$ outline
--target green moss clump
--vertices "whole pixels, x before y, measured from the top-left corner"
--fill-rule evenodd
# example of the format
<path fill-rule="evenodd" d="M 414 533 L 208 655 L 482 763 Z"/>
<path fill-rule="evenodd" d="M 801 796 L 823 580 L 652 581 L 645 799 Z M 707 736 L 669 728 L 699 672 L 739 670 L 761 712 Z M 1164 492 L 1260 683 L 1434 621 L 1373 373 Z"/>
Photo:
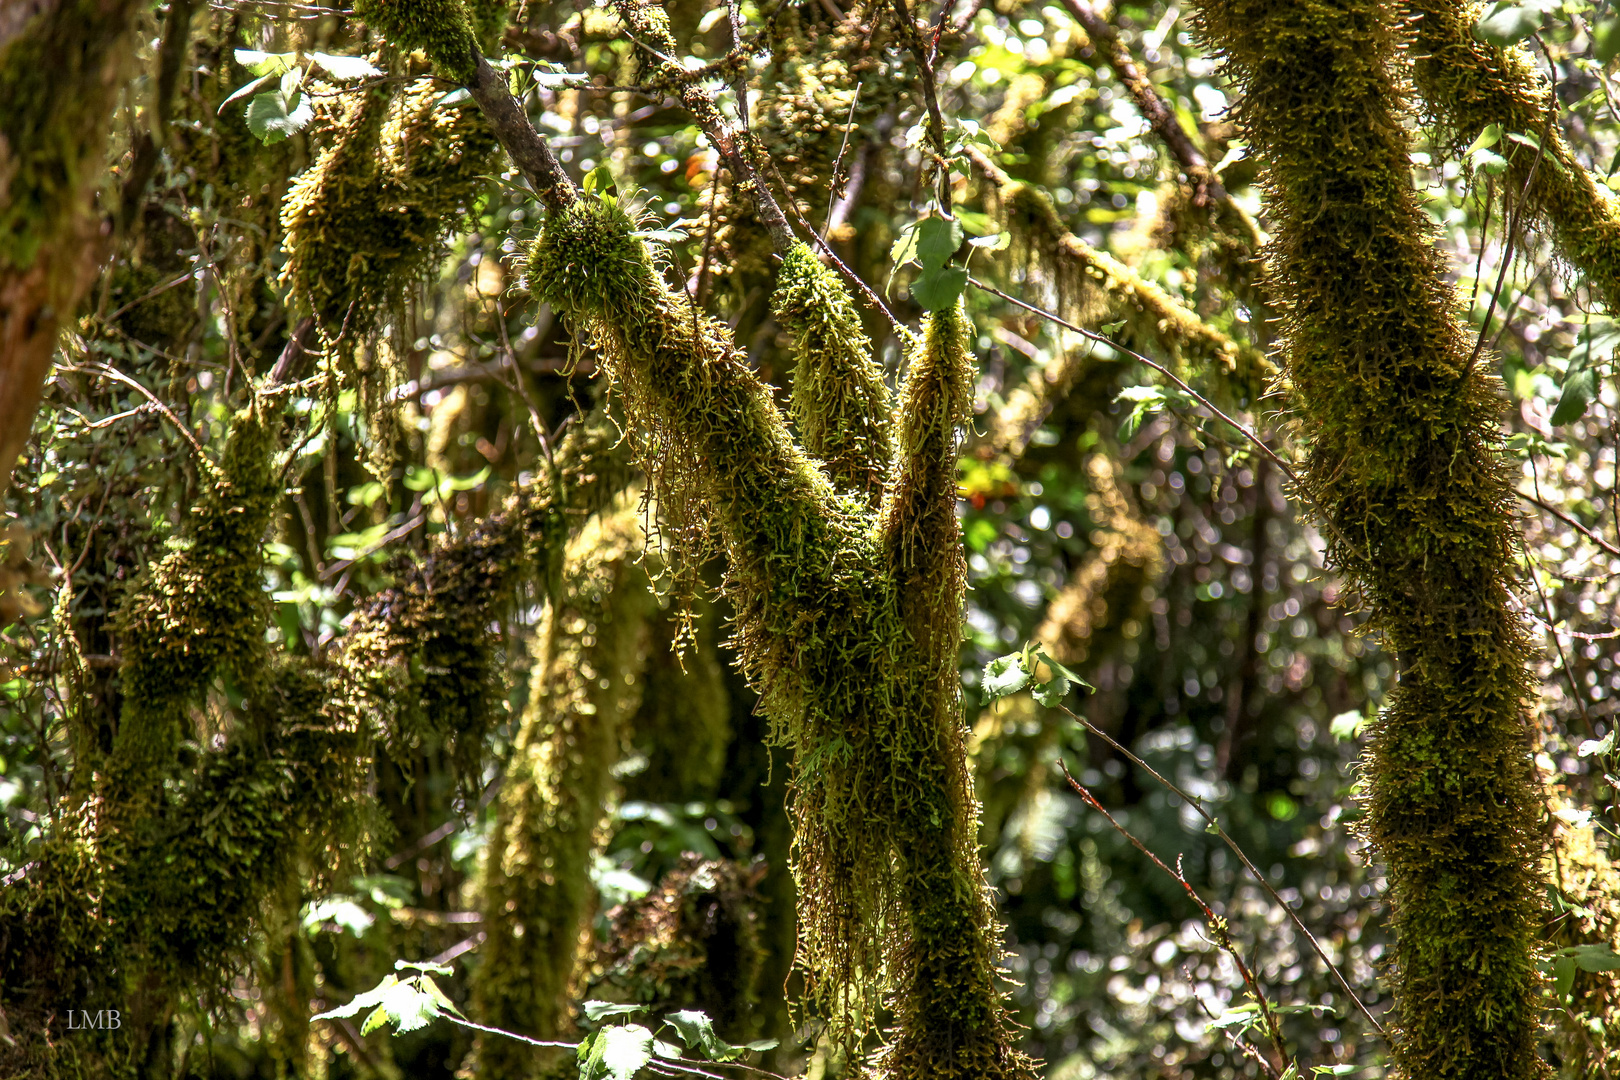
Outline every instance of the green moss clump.
<path fill-rule="evenodd" d="M 798 243 L 785 255 L 772 303 L 777 318 L 793 337 L 794 371 L 791 412 L 804 449 L 823 460 L 836 486 L 874 502 L 880 497 L 893 453 L 890 431 L 892 406 L 888 389 L 847 290 L 832 270 L 822 264 L 806 244 Z"/>
<path fill-rule="evenodd" d="M 499 641 L 490 627 L 512 608 L 525 585 L 537 584 L 551 591 L 567 538 L 629 482 L 630 472 L 615 423 L 599 410 L 571 429 L 556 451 L 557 472 L 517 489 L 501 510 L 433 550 L 421 565 L 400 565 L 398 585 L 371 598 L 352 616 L 336 660 L 347 675 L 352 712 L 372 717 L 393 749 L 410 747 L 427 735 L 446 740 L 464 777 L 477 777 L 484 733 L 505 714 L 507 696 L 498 657 Z"/>
<path fill-rule="evenodd" d="M 194 523 L 178 546 L 133 585 L 117 619 L 125 658 L 120 673 L 124 703 L 113 748 L 113 774 L 131 791 L 149 788 L 173 763 L 188 706 L 196 702 L 217 673 L 241 679 L 262 663 L 268 606 L 262 575 L 262 545 L 272 512 L 281 493 L 274 467 L 274 437 L 255 406 L 234 417 L 215 483 L 194 512 Z"/>
<path fill-rule="evenodd" d="M 586 527 L 568 548 L 561 589 L 536 640 L 531 692 L 507 768 L 483 873 L 487 936 L 474 982 L 474 1002 L 480 1022 L 552 1040 L 573 1030 L 567 1007 L 575 974 L 575 960 L 595 902 L 589 871 L 628 717 L 642 699 L 641 663 L 646 644 L 646 618 L 657 605 L 638 561 L 642 539 L 633 498 Z M 534 1051 L 508 1039 L 480 1040 L 476 1051 L 478 1075 L 500 1078 L 528 1076 L 535 1065 Z"/>
<path fill-rule="evenodd" d="M 395 46 L 408 51 L 421 50 L 442 74 L 463 84 L 471 82 L 478 51 L 478 43 L 474 20 L 463 0 L 357 0 L 354 9 L 356 14 Z"/>
<path fill-rule="evenodd" d="M 1530 214 L 1548 224 L 1561 254 L 1587 277 L 1612 310 L 1620 305 L 1620 204 L 1598 186 L 1572 153 L 1556 120 L 1548 126 L 1549 111 L 1556 109 L 1550 87 L 1527 51 L 1518 45 L 1504 49 L 1478 39 L 1472 32 L 1478 15 L 1473 5 L 1456 0 L 1404 0 L 1402 7 L 1414 17 L 1413 57 L 1416 86 L 1454 153 L 1463 151 L 1488 125 L 1497 124 L 1504 134 L 1522 134 L 1539 141 L 1546 131 L 1544 158 L 1529 183 L 1537 155 L 1533 147 L 1509 146 L 1504 152 L 1509 164 L 1500 184 L 1508 215 L 1523 193 Z"/>
<path fill-rule="evenodd" d="M 1524 712 L 1530 646 L 1510 603 L 1509 569 L 1515 564 L 1514 488 L 1500 445 L 1501 397 L 1488 360 L 1475 365 L 1431 226 L 1414 190 L 1397 63 L 1406 30 L 1396 11 L 1372 0 L 1205 0 L 1200 28 L 1225 55 L 1227 72 L 1241 92 L 1236 117 L 1267 166 L 1264 181 L 1274 235 L 1268 276 L 1284 313 L 1284 350 L 1302 433 L 1311 442 L 1302 486 L 1326 519 L 1330 558 L 1357 591 L 1402 674 L 1372 732 L 1363 774 L 1368 788 L 1367 834 L 1386 865 L 1395 937 L 1393 1064 L 1403 1077 L 1529 1080 L 1545 1073 L 1536 1048 L 1544 1002 L 1536 962 L 1546 886 L 1539 873 L 1539 795 L 1533 783 Z"/>

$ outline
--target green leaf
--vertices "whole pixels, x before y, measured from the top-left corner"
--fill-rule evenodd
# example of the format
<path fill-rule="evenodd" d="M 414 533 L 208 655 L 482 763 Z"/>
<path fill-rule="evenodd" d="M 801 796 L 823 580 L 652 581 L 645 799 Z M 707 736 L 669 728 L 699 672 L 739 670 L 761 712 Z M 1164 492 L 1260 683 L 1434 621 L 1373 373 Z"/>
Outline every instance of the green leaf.
<path fill-rule="evenodd" d="M 605 163 L 595 167 L 582 178 L 581 185 L 584 192 L 588 195 L 599 192 L 605 193 L 614 186 L 614 180 L 610 169 Z"/>
<path fill-rule="evenodd" d="M 1023 664 L 1022 653 L 1012 653 L 991 660 L 984 668 L 981 683 L 981 688 L 988 702 L 1019 692 L 1029 685 L 1030 677 Z"/>
<path fill-rule="evenodd" d="M 891 247 L 890 254 L 892 265 L 896 268 L 915 261 L 918 238 L 918 222 L 911 222 L 901 227 L 897 237 Z"/>
<path fill-rule="evenodd" d="M 292 101 L 279 89 L 257 94 L 251 101 L 246 111 L 246 120 L 250 131 L 268 146 L 279 142 L 303 129 L 314 117 L 313 111 L 304 95 L 295 90 Z"/>
<path fill-rule="evenodd" d="M 1538 8 L 1529 4 L 1493 3 L 1486 7 L 1475 27 L 1475 36 L 1488 43 L 1504 48 L 1522 42 L 1540 30 L 1544 16 Z"/>
<path fill-rule="evenodd" d="M 1260 1012 L 1258 1004 L 1250 1002 L 1223 1011 L 1221 1015 L 1206 1024 L 1206 1030 L 1229 1030 L 1233 1028 L 1245 1028 L 1259 1019 Z"/>
<path fill-rule="evenodd" d="M 1501 126 L 1492 122 L 1486 126 L 1481 133 L 1466 150 L 1464 154 L 1471 155 L 1477 151 L 1491 147 L 1497 144 L 1501 138 Z"/>
<path fill-rule="evenodd" d="M 1594 54 L 1599 63 L 1606 65 L 1620 52 L 1620 16 L 1611 16 L 1599 22 L 1592 32 Z"/>
<path fill-rule="evenodd" d="M 675 1029 L 688 1048 L 699 1048 L 709 1060 L 720 1062 L 732 1061 L 740 1055 L 740 1050 L 719 1037 L 713 1030 L 713 1022 L 706 1013 L 696 1010 L 684 1010 L 665 1015 L 665 1023 Z"/>
<path fill-rule="evenodd" d="M 402 960 L 396 960 L 394 966 L 396 971 L 412 970 L 425 973 L 429 972 L 444 975 L 453 974 L 453 968 L 447 965 L 430 962 L 414 962 Z"/>
<path fill-rule="evenodd" d="M 1588 363 L 1572 360 L 1566 372 L 1561 394 L 1550 420 L 1551 425 L 1558 426 L 1574 422 L 1584 415 L 1597 394 L 1597 373 Z"/>
<path fill-rule="evenodd" d="M 590 1050 L 582 1066 L 580 1074 L 581 1080 L 629 1080 L 651 1060 L 654 1040 L 651 1031 L 640 1025 L 631 1024 L 604 1028 L 590 1043 Z"/>
<path fill-rule="evenodd" d="M 267 82 L 276 77 L 276 73 L 267 72 L 238 88 L 229 95 L 220 105 L 215 115 L 221 115 L 226 107 L 236 101 L 252 93 Z"/>
<path fill-rule="evenodd" d="M 344 56 L 315 52 L 310 54 L 310 58 L 333 78 L 340 80 L 351 80 L 382 76 L 383 72 L 363 57 Z"/>
<path fill-rule="evenodd" d="M 968 273 L 967 268 L 953 267 L 927 268 L 911 285 L 911 294 L 921 307 L 928 311 L 940 311 L 955 305 L 967 283 Z"/>
<path fill-rule="evenodd" d="M 1094 691 L 1095 687 L 1090 684 L 1076 672 L 1061 663 L 1051 656 L 1042 648 L 1037 647 L 1033 651 L 1033 656 L 1069 682 L 1089 691 Z"/>
<path fill-rule="evenodd" d="M 1345 1076 L 1355 1071 L 1357 1067 L 1350 1063 L 1330 1066 L 1313 1066 L 1313 1074 L 1318 1077 L 1327 1076 Z"/>
<path fill-rule="evenodd" d="M 1620 970 L 1620 955 L 1606 943 L 1576 945 L 1564 951 L 1582 971 L 1597 972 Z"/>
<path fill-rule="evenodd" d="M 1001 232 L 992 235 L 978 237 L 968 240 L 969 244 L 976 248 L 990 250 L 1001 250 L 1007 248 L 1011 242 L 1011 234 L 1007 232 Z"/>
<path fill-rule="evenodd" d="M 278 53 L 274 54 L 256 50 L 236 49 L 234 55 L 237 63 L 257 75 L 280 75 L 292 67 L 297 58 L 297 52 Z"/>
<path fill-rule="evenodd" d="M 1553 963 L 1554 991 L 1556 997 L 1561 1000 L 1567 998 L 1571 992 L 1576 970 L 1576 962 L 1573 957 L 1561 956 Z"/>
<path fill-rule="evenodd" d="M 1069 691 L 1071 685 L 1069 680 L 1060 674 L 1046 682 L 1036 684 L 1032 690 L 1032 695 L 1042 705 L 1049 708 L 1055 708 L 1059 706 Z"/>
<path fill-rule="evenodd" d="M 582 1005 L 582 1010 L 588 1022 L 597 1023 L 606 1018 L 631 1015 L 644 1011 L 644 1006 L 627 1004 L 619 1004 L 598 1000 L 587 1000 Z"/>
<path fill-rule="evenodd" d="M 763 1052 L 776 1048 L 779 1044 L 779 1040 L 773 1038 L 769 1039 L 754 1040 L 744 1044 L 743 1047 L 748 1050 L 758 1052 Z"/>
<path fill-rule="evenodd" d="M 1601 740 L 1585 740 L 1578 746 L 1578 756 L 1582 758 L 1593 756 L 1607 756 L 1615 750 L 1617 732 L 1620 732 L 1620 726 L 1616 726 Z"/>
<path fill-rule="evenodd" d="M 916 250 L 918 260 L 925 269 L 943 268 L 955 254 L 962 242 L 964 233 L 961 223 L 954 219 L 931 217 L 920 222 L 917 231 L 918 236 Z M 936 306 L 929 310 L 937 310 Z"/>
<path fill-rule="evenodd" d="M 312 1019 L 325 1019 L 348 1018 L 356 1015 L 363 1009 L 374 1008 L 382 1002 L 385 996 L 399 981 L 396 975 L 388 974 L 376 987 L 369 991 L 357 995 L 346 1005 L 316 1015 Z"/>
<path fill-rule="evenodd" d="M 1358 711 L 1348 711 L 1336 715 L 1330 722 L 1330 732 L 1337 741 L 1344 742 L 1351 741 L 1359 736 L 1367 724 L 1367 718 Z"/>

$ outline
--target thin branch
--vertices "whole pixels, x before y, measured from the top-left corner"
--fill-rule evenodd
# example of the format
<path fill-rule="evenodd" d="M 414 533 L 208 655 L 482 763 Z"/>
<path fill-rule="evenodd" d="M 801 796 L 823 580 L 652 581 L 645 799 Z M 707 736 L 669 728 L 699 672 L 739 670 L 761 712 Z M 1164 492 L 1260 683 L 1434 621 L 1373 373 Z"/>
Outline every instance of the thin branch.
<path fill-rule="evenodd" d="M 1203 807 L 1201 802 L 1169 780 L 1102 729 L 1065 707 L 1061 706 L 1063 712 L 1082 725 L 1187 803 L 1219 836 L 1252 876 L 1288 916 L 1296 928 L 1309 942 L 1315 952 L 1368 1021 L 1381 1036 L 1388 1037 L 1384 1027 L 1372 1014 L 1369 1008 L 1352 989 L 1345 977 L 1328 957 L 1320 942 L 1231 837 Z"/>
<path fill-rule="evenodd" d="M 1551 514 L 1568 525 L 1576 529 L 1609 554 L 1620 557 L 1620 548 L 1605 539 L 1558 508 L 1533 495 L 1518 492 L 1520 498 Z"/>

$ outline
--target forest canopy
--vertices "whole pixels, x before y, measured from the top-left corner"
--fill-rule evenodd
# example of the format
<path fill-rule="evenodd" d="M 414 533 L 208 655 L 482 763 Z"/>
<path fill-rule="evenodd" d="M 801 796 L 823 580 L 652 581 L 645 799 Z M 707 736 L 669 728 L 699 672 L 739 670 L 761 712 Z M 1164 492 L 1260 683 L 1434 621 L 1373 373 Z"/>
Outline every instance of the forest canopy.
<path fill-rule="evenodd" d="M 1587 1080 L 1620 1077 L 1620 666 L 1620 327 L 1620 13 L 1604 0 L 1116 0 L 334 0 L 0 0 L 0 1078 L 649 1078 Z"/>

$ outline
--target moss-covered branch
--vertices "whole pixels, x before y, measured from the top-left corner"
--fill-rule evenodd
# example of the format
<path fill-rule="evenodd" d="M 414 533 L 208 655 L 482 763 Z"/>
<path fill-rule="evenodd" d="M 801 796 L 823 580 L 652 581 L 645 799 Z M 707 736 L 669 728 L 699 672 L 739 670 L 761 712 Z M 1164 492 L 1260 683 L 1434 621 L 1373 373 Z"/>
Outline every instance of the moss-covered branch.
<path fill-rule="evenodd" d="M 797 242 L 785 257 L 772 303 L 777 318 L 793 336 L 792 354 L 795 362 L 791 404 L 796 430 L 805 449 L 822 460 L 836 485 L 875 504 L 881 496 L 893 456 L 890 426 L 893 407 L 889 390 L 848 292 L 836 274 L 821 263 L 807 245 Z"/>
<path fill-rule="evenodd" d="M 450 740 L 469 775 L 481 749 L 481 736 L 498 717 L 506 695 L 494 657 L 493 623 L 513 606 L 524 583 L 538 581 L 548 587 L 566 539 L 583 526 L 589 515 L 622 490 L 630 475 L 628 457 L 613 421 L 597 410 L 572 429 L 557 448 L 555 475 L 541 477 L 516 491 L 501 510 L 433 550 L 421 564 L 407 568 L 399 585 L 371 598 L 352 616 L 338 656 L 362 715 L 376 716 L 391 737 L 408 742 L 425 729 Z"/>
<path fill-rule="evenodd" d="M 969 147 L 968 153 L 989 184 L 992 205 L 1028 261 L 1053 284 L 1059 308 L 1080 324 L 1126 319 L 1128 335 L 1137 342 L 1155 344 L 1172 357 L 1189 356 L 1256 386 L 1276 371 L 1269 361 L 1252 345 L 1241 343 L 1204 321 L 1176 299 L 1111 256 L 1090 246 L 1069 231 L 1046 194 L 1038 189 L 1013 179 L 977 147 Z"/>
<path fill-rule="evenodd" d="M 1401 7 L 1413 17 L 1415 32 L 1412 48 L 1416 86 L 1433 118 L 1438 122 L 1456 152 L 1466 148 L 1489 125 L 1498 125 L 1504 135 L 1517 134 L 1543 144 L 1539 168 L 1535 146 L 1510 146 L 1503 180 L 1505 196 L 1515 205 L 1523 193 L 1529 213 L 1547 224 L 1560 254 L 1581 271 L 1611 309 L 1620 306 L 1620 203 L 1599 187 L 1570 150 L 1557 123 L 1547 123 L 1555 105 L 1551 88 L 1522 46 L 1502 48 L 1478 39 L 1473 32 L 1478 10 L 1462 0 L 1403 0 Z"/>
<path fill-rule="evenodd" d="M 1390 905 L 1397 941 L 1392 979 L 1397 1007 L 1394 1065 L 1407 1077 L 1527 1080 L 1543 1073 L 1536 1049 L 1542 1005 L 1535 939 L 1545 889 L 1538 872 L 1537 806 L 1523 713 L 1528 645 L 1508 600 L 1514 536 L 1511 478 L 1499 449 L 1500 390 L 1472 364 L 1430 225 L 1414 193 L 1396 64 L 1403 28 L 1395 11 L 1373 0 L 1206 0 L 1200 6 L 1200 29 L 1221 52 L 1241 96 L 1236 115 L 1262 160 L 1275 238 L 1268 275 L 1286 312 L 1284 353 L 1309 454 L 1303 486 L 1331 525 L 1330 557 L 1358 591 L 1402 672 L 1373 731 L 1363 775 L 1368 788 L 1368 834 L 1387 865 Z"/>
<path fill-rule="evenodd" d="M 483 874 L 486 937 L 473 990 L 479 1022 L 547 1039 L 563 1036 L 572 1028 L 567 1005 L 576 957 L 595 901 L 589 867 L 627 720 L 637 707 L 644 687 L 639 675 L 646 644 L 646 619 L 657 603 L 637 562 L 643 544 L 640 526 L 633 505 L 593 520 L 567 548 L 561 588 L 536 639 L 530 696 L 506 770 Z M 498 1080 L 530 1076 L 535 1062 L 532 1049 L 505 1039 L 481 1040 L 477 1049 L 479 1075 Z"/>

